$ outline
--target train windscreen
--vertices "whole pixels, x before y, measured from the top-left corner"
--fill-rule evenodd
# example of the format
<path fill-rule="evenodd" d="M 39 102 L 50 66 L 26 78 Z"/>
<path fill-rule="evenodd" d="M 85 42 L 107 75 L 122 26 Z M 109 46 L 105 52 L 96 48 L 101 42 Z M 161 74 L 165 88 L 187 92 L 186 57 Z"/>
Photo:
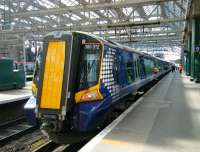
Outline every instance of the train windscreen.
<path fill-rule="evenodd" d="M 82 90 L 95 85 L 96 83 L 97 85 L 99 75 L 100 63 L 100 43 L 82 43 L 81 47 L 80 56 L 80 63 L 79 78 L 78 82 L 79 86 L 78 85 L 78 90 Z"/>

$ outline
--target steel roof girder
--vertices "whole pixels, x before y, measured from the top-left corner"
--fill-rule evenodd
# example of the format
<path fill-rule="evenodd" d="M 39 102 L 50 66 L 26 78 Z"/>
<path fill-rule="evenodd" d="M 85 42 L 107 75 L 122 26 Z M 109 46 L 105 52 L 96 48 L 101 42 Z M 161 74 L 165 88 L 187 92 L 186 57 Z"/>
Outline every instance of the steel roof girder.
<path fill-rule="evenodd" d="M 97 4 L 85 5 L 68 6 L 61 8 L 53 8 L 45 10 L 29 11 L 13 13 L 10 15 L 14 18 L 29 17 L 37 16 L 52 15 L 56 15 L 63 14 L 69 12 L 73 12 L 88 11 L 104 9 L 108 8 L 109 9 L 114 8 L 118 7 L 117 8 L 129 6 L 133 6 L 137 4 L 154 3 L 169 1 L 174 1 L 172 0 L 126 0 L 128 1 L 124 1 L 112 3 L 107 3 Z"/>

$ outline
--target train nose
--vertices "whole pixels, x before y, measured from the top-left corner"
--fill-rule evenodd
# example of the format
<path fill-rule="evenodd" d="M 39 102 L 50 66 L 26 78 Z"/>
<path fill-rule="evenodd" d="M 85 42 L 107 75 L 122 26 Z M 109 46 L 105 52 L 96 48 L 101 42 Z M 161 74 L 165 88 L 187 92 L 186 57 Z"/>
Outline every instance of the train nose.
<path fill-rule="evenodd" d="M 54 132 L 58 132 L 62 130 L 63 122 L 62 121 L 58 121 L 58 118 L 53 118 L 55 119 L 50 118 L 45 120 L 44 120 L 41 126 L 41 130 L 43 130 L 45 132 L 49 133 Z"/>
<path fill-rule="evenodd" d="M 55 127 L 56 126 L 52 123 L 46 123 L 46 122 L 42 124 L 41 127 L 42 130 L 49 132 L 49 131 L 54 129 Z"/>

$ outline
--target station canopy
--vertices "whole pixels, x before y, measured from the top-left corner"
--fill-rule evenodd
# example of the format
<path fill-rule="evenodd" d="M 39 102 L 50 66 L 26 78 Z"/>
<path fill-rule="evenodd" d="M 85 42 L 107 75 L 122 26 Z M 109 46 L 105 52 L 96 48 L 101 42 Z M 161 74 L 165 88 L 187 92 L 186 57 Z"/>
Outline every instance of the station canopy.
<path fill-rule="evenodd" d="M 180 52 L 182 47 L 184 35 L 184 30 L 186 26 L 186 20 L 189 10 L 191 4 L 191 0 L 1 0 L 0 5 L 0 44 L 6 44 L 11 45 L 18 42 L 18 39 L 24 37 L 29 40 L 37 41 L 41 41 L 43 36 L 48 32 L 60 30 L 71 31 L 85 31 L 102 37 L 106 39 L 110 40 L 130 46 L 140 51 L 145 51 L 160 57 L 164 54 L 169 56 L 171 52 L 180 57 Z"/>

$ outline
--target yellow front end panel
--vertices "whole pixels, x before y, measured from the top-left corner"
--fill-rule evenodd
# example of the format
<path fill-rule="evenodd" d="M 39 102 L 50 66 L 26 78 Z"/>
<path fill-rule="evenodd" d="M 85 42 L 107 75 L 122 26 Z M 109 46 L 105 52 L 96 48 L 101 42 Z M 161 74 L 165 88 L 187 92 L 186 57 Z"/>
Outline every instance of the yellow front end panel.
<path fill-rule="evenodd" d="M 43 84 L 42 88 L 41 97 L 40 108 L 53 109 L 57 110 L 60 109 L 61 98 L 63 79 L 64 72 L 65 56 L 65 42 L 61 41 L 54 41 L 48 43 L 48 48 L 46 58 L 44 71 Z"/>

